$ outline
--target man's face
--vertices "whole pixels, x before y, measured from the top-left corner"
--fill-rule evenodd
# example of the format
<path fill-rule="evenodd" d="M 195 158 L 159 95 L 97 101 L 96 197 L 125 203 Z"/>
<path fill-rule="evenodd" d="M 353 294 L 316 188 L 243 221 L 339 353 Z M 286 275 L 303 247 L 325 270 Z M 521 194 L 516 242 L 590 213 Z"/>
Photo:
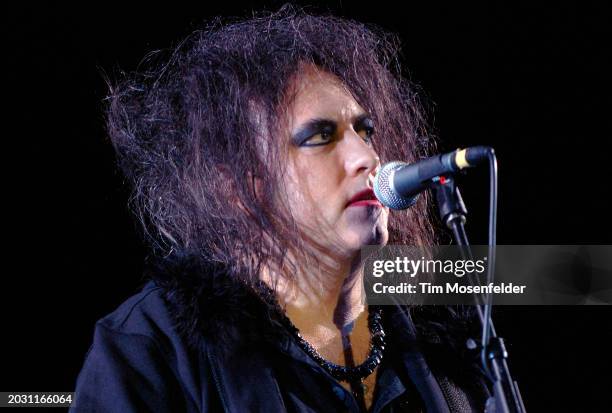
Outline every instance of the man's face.
<path fill-rule="evenodd" d="M 332 247 L 344 255 L 353 256 L 365 245 L 373 244 L 384 245 L 388 239 L 387 223 L 388 219 L 388 208 L 382 206 L 375 198 L 371 190 L 374 176 L 379 165 L 379 159 L 370 142 L 374 129 L 373 121 L 345 89 L 340 81 L 331 74 L 308 67 L 294 79 L 295 94 L 293 102 L 289 109 L 289 124 L 288 133 L 289 145 L 286 183 L 288 200 L 294 216 L 304 232 L 323 247 Z"/>

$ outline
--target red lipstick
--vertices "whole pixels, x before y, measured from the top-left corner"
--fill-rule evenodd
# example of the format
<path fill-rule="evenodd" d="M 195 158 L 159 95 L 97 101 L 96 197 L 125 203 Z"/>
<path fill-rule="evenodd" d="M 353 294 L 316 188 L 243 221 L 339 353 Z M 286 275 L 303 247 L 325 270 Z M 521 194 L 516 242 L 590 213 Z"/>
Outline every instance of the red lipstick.
<path fill-rule="evenodd" d="M 347 203 L 347 207 L 351 206 L 375 206 L 382 207 L 382 205 L 376 198 L 373 190 L 369 188 L 361 191 L 355 194 Z"/>

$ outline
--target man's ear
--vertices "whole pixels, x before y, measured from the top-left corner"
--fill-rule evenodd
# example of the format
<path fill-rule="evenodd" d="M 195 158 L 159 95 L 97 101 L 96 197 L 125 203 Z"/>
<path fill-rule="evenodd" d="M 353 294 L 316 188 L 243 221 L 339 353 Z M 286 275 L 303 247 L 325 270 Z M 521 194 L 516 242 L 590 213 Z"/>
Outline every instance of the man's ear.
<path fill-rule="evenodd" d="M 247 212 L 246 208 L 242 202 L 236 194 L 236 184 L 234 181 L 234 176 L 230 171 L 230 166 L 226 164 L 217 164 L 216 168 L 219 174 L 219 178 L 227 183 L 228 193 L 228 202 L 237 205 L 242 211 Z M 263 188 L 263 179 L 250 172 L 248 172 L 245 178 L 250 192 L 259 200 L 263 200 L 264 193 Z"/>
<path fill-rule="evenodd" d="M 255 174 L 249 173 L 248 175 L 249 183 L 249 187 L 252 192 L 253 190 L 254 196 L 255 194 L 256 199 L 260 201 L 263 200 L 264 195 L 263 184 L 263 179 Z"/>

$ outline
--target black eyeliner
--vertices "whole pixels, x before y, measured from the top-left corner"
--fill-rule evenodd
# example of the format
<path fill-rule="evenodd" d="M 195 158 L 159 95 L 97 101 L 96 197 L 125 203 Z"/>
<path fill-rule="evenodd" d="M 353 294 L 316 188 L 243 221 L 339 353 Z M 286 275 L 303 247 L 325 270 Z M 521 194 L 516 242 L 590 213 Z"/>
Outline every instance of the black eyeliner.
<path fill-rule="evenodd" d="M 355 119 L 354 123 L 354 127 L 356 131 L 364 129 L 367 129 L 374 130 L 374 123 L 371 117 L 367 114 L 362 114 Z"/>
<path fill-rule="evenodd" d="M 314 119 L 309 121 L 300 128 L 297 132 L 292 135 L 292 140 L 295 145 L 300 146 L 306 141 L 313 136 L 320 133 L 326 133 L 331 135 L 335 132 L 336 128 L 336 124 L 332 121 L 327 119 Z M 312 146 L 321 146 L 319 145 L 309 145 Z"/>

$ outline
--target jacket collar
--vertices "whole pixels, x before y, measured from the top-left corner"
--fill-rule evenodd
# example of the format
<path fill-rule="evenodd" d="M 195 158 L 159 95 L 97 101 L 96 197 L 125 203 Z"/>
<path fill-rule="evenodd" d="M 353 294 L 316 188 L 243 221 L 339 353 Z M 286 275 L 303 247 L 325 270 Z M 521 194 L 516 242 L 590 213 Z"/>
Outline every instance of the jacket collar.
<path fill-rule="evenodd" d="M 195 256 L 174 254 L 162 260 L 155 261 L 148 265 L 147 276 L 153 279 L 156 285 L 162 288 L 162 294 L 168 306 L 170 314 L 179 333 L 186 341 L 190 349 L 199 349 L 204 341 L 225 346 L 253 344 L 257 342 L 275 343 L 286 347 L 287 333 L 279 328 L 280 324 L 274 315 L 274 310 L 260 298 L 246 282 L 235 280 L 227 274 L 225 267 L 212 265 Z"/>

